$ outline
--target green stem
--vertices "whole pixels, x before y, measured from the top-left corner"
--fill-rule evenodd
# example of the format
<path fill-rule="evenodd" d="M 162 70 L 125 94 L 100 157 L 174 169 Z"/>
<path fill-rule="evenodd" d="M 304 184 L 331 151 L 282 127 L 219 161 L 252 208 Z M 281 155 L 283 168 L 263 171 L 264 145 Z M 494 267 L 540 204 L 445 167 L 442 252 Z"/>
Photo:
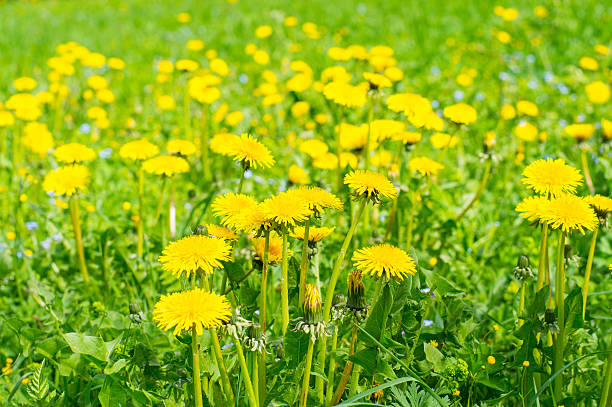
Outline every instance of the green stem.
<path fill-rule="evenodd" d="M 266 321 L 267 297 L 268 258 L 270 235 L 270 231 L 265 231 L 265 236 L 262 272 L 262 277 L 260 291 L 260 323 L 264 336 L 267 328 Z M 266 385 L 266 352 L 261 352 L 258 354 L 259 396 L 260 404 L 263 405 L 266 397 L 267 388 Z"/>
<path fill-rule="evenodd" d="M 282 336 L 284 337 L 286 333 L 289 323 L 288 295 L 288 273 L 287 238 L 287 232 L 283 227 L 282 234 L 282 248 L 281 291 L 281 301 L 282 323 Z"/>
<path fill-rule="evenodd" d="M 311 217 L 309 216 L 305 222 L 304 231 L 302 250 L 302 254 L 300 268 L 300 274 L 299 297 L 299 307 L 302 308 L 303 304 L 306 287 L 308 266 L 308 247 L 309 233 Z"/>
<path fill-rule="evenodd" d="M 160 216 L 161 214 L 163 203 L 165 193 L 166 185 L 166 181 L 167 177 L 163 175 L 162 181 L 161 190 L 160 190 L 158 202 L 155 215 L 153 224 L 157 224 Z"/>
<path fill-rule="evenodd" d="M 581 160 L 586 183 L 591 195 L 594 195 L 595 192 L 593 182 L 590 173 L 588 164 L 587 153 L 587 149 L 582 147 L 581 152 Z"/>
<path fill-rule="evenodd" d="M 565 240 L 566 231 L 560 231 L 558 244 L 557 261 L 555 280 L 555 291 L 558 319 L 559 332 L 557 338 L 554 349 L 553 372 L 561 371 L 563 364 L 563 357 L 565 342 L 565 312 L 564 301 L 565 277 L 564 262 Z M 556 400 L 562 400 L 563 375 L 559 374 L 554 381 L 554 394 Z"/>
<path fill-rule="evenodd" d="M 240 178 L 238 190 L 237 194 L 241 194 L 243 187 L 245 176 L 245 170 L 246 169 L 242 168 Z"/>
<path fill-rule="evenodd" d="M 357 394 L 360 372 L 360 365 L 356 364 L 354 364 L 350 380 L 350 384 L 349 395 L 351 397 Z M 355 354 L 356 353 L 360 351 L 363 347 L 361 343 L 357 341 L 356 346 Z"/>
<path fill-rule="evenodd" d="M 537 281 L 537 289 L 538 291 L 543 288 L 544 278 L 544 271 L 549 267 L 546 263 L 547 258 L 546 254 L 548 250 L 548 223 L 544 223 L 540 247 L 540 253 L 538 270 Z"/>
<path fill-rule="evenodd" d="M 582 316 L 583 320 L 585 318 L 586 306 L 587 303 L 588 289 L 593 261 L 596 243 L 597 238 L 599 229 L 595 229 L 592 236 L 587 263 L 582 291 L 583 303 Z"/>
<path fill-rule="evenodd" d="M 341 157 L 342 151 L 341 138 L 340 136 L 341 132 L 341 128 L 344 116 L 344 106 L 340 106 L 340 111 L 337 126 L 336 146 L 337 150 L 337 194 L 342 190 L 343 183 L 343 179 L 342 175 L 343 169 L 341 163 Z"/>
<path fill-rule="evenodd" d="M 599 406 L 606 407 L 612 403 L 611 391 L 612 389 L 612 335 L 610 339 L 611 339 L 609 351 L 607 359 L 606 367 L 602 384 L 602 389 L 600 401 Z"/>
<path fill-rule="evenodd" d="M 139 217 L 137 227 L 137 233 L 138 237 L 137 246 L 137 250 L 138 258 L 141 259 L 143 258 L 143 251 L 144 229 L 143 207 L 144 185 L 144 172 L 141 166 L 138 172 L 138 187 Z"/>
<path fill-rule="evenodd" d="M 406 236 L 406 251 L 410 251 L 412 239 L 414 224 L 414 219 L 416 212 L 416 193 L 413 192 L 409 194 L 411 195 L 410 204 L 411 204 L 409 209 L 410 213 L 407 227 Z"/>
<path fill-rule="evenodd" d="M 209 132 L 208 125 L 209 105 L 205 105 L 203 108 L 202 117 L 202 127 L 200 133 L 200 143 L 202 166 L 203 175 L 204 181 L 208 181 L 210 178 L 209 155 Z"/>
<path fill-rule="evenodd" d="M 185 89 L 184 94 L 183 115 L 184 113 L 184 124 L 185 138 L 190 141 L 194 140 L 193 139 L 192 131 L 191 122 L 190 101 L 191 103 L 190 95 L 187 89 Z"/>
<path fill-rule="evenodd" d="M 237 339 L 233 342 L 235 343 L 238 356 L 238 359 L 240 364 L 244 382 L 247 390 L 247 394 L 249 399 L 249 403 L 251 407 L 258 407 L 257 399 L 255 395 L 248 368 L 246 364 L 242 347 L 239 339 Z"/>
<path fill-rule="evenodd" d="M 79 212 L 78 199 L 75 195 L 70 198 L 70 207 L 73 226 L 77 248 L 77 251 L 79 260 L 79 264 L 85 283 L 89 283 L 89 278 L 86 264 L 85 259 L 84 250 L 82 242 L 82 235 Z"/>
<path fill-rule="evenodd" d="M 492 160 L 488 158 L 486 165 L 485 170 L 478 189 L 476 193 L 472 199 L 459 215 L 456 217 L 455 221 L 458 222 L 467 212 L 479 198 L 483 191 L 486 185 L 491 170 L 492 164 Z"/>
<path fill-rule="evenodd" d="M 306 363 L 302 383 L 302 387 L 300 395 L 300 407 L 306 407 L 307 403 L 308 394 L 310 379 L 312 363 L 314 347 L 314 341 L 309 338 L 309 343 L 307 352 L 306 357 Z"/>
<path fill-rule="evenodd" d="M 192 332 L 192 349 L 193 381 L 194 398 L 196 407 L 202 407 L 203 405 L 201 383 L 200 375 L 199 352 L 199 345 L 198 336 L 194 325 L 191 330 Z"/>
<path fill-rule="evenodd" d="M 330 315 L 334 294 L 335 288 L 345 256 L 360 218 L 367 204 L 367 200 L 362 199 L 356 212 L 351 225 L 342 245 L 341 249 L 336 260 L 328 286 L 324 303 L 323 316 L 325 322 L 329 324 Z M 326 358 L 326 347 L 327 337 L 323 336 L 320 340 L 318 359 L 318 365 L 324 367 Z M 323 388 L 323 379 L 317 376 L 316 383 L 316 387 L 318 398 L 321 403 L 324 401 Z"/>
<path fill-rule="evenodd" d="M 519 308 L 518 313 L 520 322 L 519 323 L 520 326 L 522 326 L 522 320 L 520 320 L 520 316 L 522 313 L 524 309 L 525 305 L 525 299 L 526 283 L 527 282 L 523 281 L 521 282 L 520 295 Z"/>
<path fill-rule="evenodd" d="M 336 324 L 333 329 L 331 348 L 331 352 L 329 363 L 328 373 L 327 378 L 326 401 L 326 405 L 329 405 L 334 392 L 335 372 L 336 367 L 335 352 L 337 348 L 338 331 L 338 327 Z"/>

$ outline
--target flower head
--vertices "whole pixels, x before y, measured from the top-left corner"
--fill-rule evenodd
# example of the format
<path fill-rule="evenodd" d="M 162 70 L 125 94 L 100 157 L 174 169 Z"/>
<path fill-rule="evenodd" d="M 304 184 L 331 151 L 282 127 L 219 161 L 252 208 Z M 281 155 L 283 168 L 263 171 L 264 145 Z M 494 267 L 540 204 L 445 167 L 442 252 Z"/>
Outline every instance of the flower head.
<path fill-rule="evenodd" d="M 311 210 L 316 214 L 322 214 L 327 209 L 342 210 L 343 206 L 342 201 L 332 193 L 318 187 L 308 186 L 303 186 L 291 189 L 287 193 L 294 195 L 298 198 L 306 202 Z"/>
<path fill-rule="evenodd" d="M 282 262 L 282 246 L 283 240 L 278 234 L 274 232 L 270 232 L 269 240 L 268 257 L 268 264 L 274 264 Z M 263 262 L 264 255 L 265 243 L 265 238 L 261 237 L 256 237 L 258 238 L 253 239 L 253 247 L 255 251 L 256 258 Z M 292 252 L 288 247 L 287 252 L 287 256 L 291 256 Z"/>
<path fill-rule="evenodd" d="M 305 221 L 309 217 L 312 212 L 308 203 L 295 194 L 284 192 L 265 200 L 262 205 L 262 211 L 273 224 L 280 227 L 294 227 L 298 223 Z"/>
<path fill-rule="evenodd" d="M 397 195 L 397 191 L 389 179 L 382 174 L 371 171 L 356 170 L 350 173 L 345 176 L 344 181 L 358 196 L 368 199 L 378 200 L 383 197 L 393 198 Z"/>
<path fill-rule="evenodd" d="M 360 86 L 354 86 L 344 82 L 334 81 L 325 85 L 323 92 L 325 97 L 329 100 L 333 101 L 334 103 L 348 107 L 358 107 L 363 106 L 366 102 L 366 95 L 367 89 Z"/>
<path fill-rule="evenodd" d="M 257 168 L 258 167 L 270 167 L 274 165 L 275 161 L 268 148 L 249 134 L 243 134 L 240 138 L 236 140 L 228 146 L 229 155 L 233 156 L 234 160 L 238 161 L 249 167 Z"/>
<path fill-rule="evenodd" d="M 477 113 L 475 109 L 471 106 L 464 103 L 460 103 L 453 105 L 445 107 L 443 111 L 443 116 L 458 124 L 470 124 L 476 121 L 477 117 Z"/>
<path fill-rule="evenodd" d="M 607 221 L 608 214 L 612 212 L 612 199 L 598 194 L 586 197 L 586 201 L 590 204 L 595 211 L 598 218 L 601 224 L 605 225 Z"/>
<path fill-rule="evenodd" d="M 84 190 L 89 181 L 90 176 L 90 172 L 85 166 L 77 164 L 75 165 L 63 166 L 49 172 L 45 177 L 43 183 L 43 187 L 46 192 L 53 192 L 57 196 L 70 196 Z"/>
<path fill-rule="evenodd" d="M 366 72 L 362 74 L 368 82 L 371 90 L 376 90 L 382 88 L 393 86 L 391 82 L 388 78 L 383 75 L 375 73 Z"/>
<path fill-rule="evenodd" d="M 397 280 L 402 280 L 407 275 L 412 275 L 416 274 L 416 268 L 414 260 L 403 250 L 397 247 L 387 244 L 380 244 L 360 249 L 354 253 L 352 259 L 356 268 L 366 273 L 379 278 L 384 274 L 387 279 L 393 278 Z"/>
<path fill-rule="evenodd" d="M 189 291 L 179 292 L 162 296 L 155 306 L 153 312 L 153 319 L 161 329 L 166 330 L 173 329 L 173 334 L 178 335 L 183 331 L 195 328 L 197 335 L 201 335 L 204 328 L 213 328 L 221 325 L 229 320 L 231 316 L 231 310 L 230 305 L 225 296 L 205 291 L 199 287 Z"/>
<path fill-rule="evenodd" d="M 563 159 L 556 159 L 548 158 L 536 160 L 525 168 L 522 173 L 524 177 L 521 182 L 537 193 L 543 195 L 557 196 L 563 193 L 575 193 L 576 189 L 582 182 L 582 176 L 578 170 L 566 164 Z"/>
<path fill-rule="evenodd" d="M 96 158 L 96 154 L 94 150 L 82 144 L 78 143 L 70 143 L 61 146 L 55 149 L 53 153 L 57 161 L 67 164 L 80 163 L 80 162 L 92 160 Z"/>
<path fill-rule="evenodd" d="M 230 260 L 230 256 L 231 248 L 225 240 L 213 237 L 198 235 L 191 235 L 174 242 L 167 246 L 162 253 L 158 260 L 162 265 L 162 269 L 172 273 L 179 277 L 184 272 L 189 276 L 200 269 L 206 274 L 212 274 L 214 269 L 222 267 L 221 262 Z"/>
<path fill-rule="evenodd" d="M 530 221 L 542 223 L 545 217 L 547 208 L 549 203 L 549 198 L 542 196 L 536 196 L 534 197 L 527 197 L 517 205 L 515 210 L 519 213 L 520 216 Z"/>
<path fill-rule="evenodd" d="M 167 155 L 163 155 L 149 159 L 143 162 L 143 169 L 148 173 L 160 175 L 164 175 L 170 177 L 176 174 L 184 173 L 189 171 L 189 165 L 187 161 L 180 157 Z"/>
<path fill-rule="evenodd" d="M 123 158 L 135 160 L 145 160 L 151 158 L 159 153 L 159 148 L 154 144 L 143 138 L 138 140 L 128 142 L 121 147 L 119 151 L 119 155 Z"/>
<path fill-rule="evenodd" d="M 596 230 L 598 223 L 597 216 L 589 204 L 586 199 L 573 195 L 565 194 L 558 197 L 551 199 L 546 208 L 544 216 L 544 221 L 548 222 L 549 226 L 554 229 L 560 229 L 566 232 L 570 232 L 573 230 L 578 230 L 584 234 L 584 229 L 591 230 Z"/>
<path fill-rule="evenodd" d="M 187 156 L 192 155 L 196 153 L 196 146 L 191 141 L 179 139 L 173 139 L 168 142 L 166 147 L 168 152 L 181 155 L 182 156 Z"/>
<path fill-rule="evenodd" d="M 310 226 L 309 228 L 308 239 L 309 243 L 315 243 L 320 241 L 331 234 L 335 229 L 335 227 L 327 228 L 329 227 L 316 227 Z M 305 226 L 296 226 L 291 234 L 291 236 L 300 240 L 304 240 L 305 230 Z"/>
<path fill-rule="evenodd" d="M 215 198 L 212 205 L 212 209 L 215 216 L 223 217 L 222 224 L 231 228 L 236 228 L 240 222 L 239 216 L 241 213 L 257 206 L 258 204 L 256 200 L 248 195 L 231 193 L 227 193 Z"/>
<path fill-rule="evenodd" d="M 207 224 L 206 226 L 207 234 L 212 237 L 220 239 L 232 241 L 238 239 L 238 235 L 233 231 L 225 227 L 213 224 Z"/>
<path fill-rule="evenodd" d="M 425 176 L 432 175 L 436 175 L 443 167 L 443 165 L 429 158 L 425 157 L 416 157 L 411 159 L 408 164 L 410 169 L 414 172 L 416 171 Z"/>
<path fill-rule="evenodd" d="M 578 141 L 584 141 L 590 138 L 594 133 L 596 129 L 593 124 L 583 123 L 576 124 L 572 124 L 565 127 L 565 132 L 573 138 Z"/>

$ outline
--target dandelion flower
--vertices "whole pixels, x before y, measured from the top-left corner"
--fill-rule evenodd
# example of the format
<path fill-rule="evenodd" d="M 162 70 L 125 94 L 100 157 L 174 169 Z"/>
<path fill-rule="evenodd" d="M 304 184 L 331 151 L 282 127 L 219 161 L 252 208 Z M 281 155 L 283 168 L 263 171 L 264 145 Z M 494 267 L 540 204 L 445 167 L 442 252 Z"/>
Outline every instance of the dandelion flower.
<path fill-rule="evenodd" d="M 597 228 L 598 222 L 597 216 L 589 204 L 586 199 L 574 195 L 564 194 L 551 200 L 546 209 L 544 216 L 544 220 L 549 223 L 550 227 L 554 229 L 560 229 L 566 232 L 574 230 L 578 230 L 584 235 L 584 229 L 593 231 Z"/>
<path fill-rule="evenodd" d="M 212 274 L 214 269 L 222 267 L 222 261 L 229 261 L 231 248 L 225 240 L 213 237 L 198 235 L 190 235 L 168 245 L 163 251 L 158 260 L 162 265 L 162 269 L 172 273 L 179 277 L 184 272 L 189 276 L 200 269 L 206 274 Z"/>
<path fill-rule="evenodd" d="M 337 104 L 348 107 L 358 107 L 363 106 L 366 102 L 366 89 L 359 86 L 354 86 L 344 82 L 331 82 L 324 86 L 323 94 L 326 98 Z"/>
<path fill-rule="evenodd" d="M 422 139 L 422 134 L 418 132 L 407 131 L 403 131 L 395 134 L 390 138 L 395 141 L 400 141 L 404 144 L 412 145 L 418 142 Z"/>
<path fill-rule="evenodd" d="M 416 171 L 425 176 L 432 175 L 436 175 L 443 167 L 443 165 L 429 158 L 425 157 L 417 157 L 410 159 L 408 164 L 410 169 L 414 172 Z"/>
<path fill-rule="evenodd" d="M 279 226 L 284 227 L 292 227 L 301 222 L 305 221 L 311 215 L 311 209 L 308 203 L 295 194 L 285 192 L 277 195 L 271 198 L 266 199 L 263 203 L 262 210 L 269 220 Z"/>
<path fill-rule="evenodd" d="M 282 247 L 283 239 L 279 235 L 274 232 L 271 232 L 269 237 L 268 260 L 268 264 L 276 264 L 282 262 Z M 261 237 L 253 239 L 253 247 L 255 251 L 256 258 L 263 262 L 265 243 L 265 238 Z M 288 247 L 287 252 L 287 257 L 291 256 L 292 252 Z"/>
<path fill-rule="evenodd" d="M 159 148 L 154 144 L 143 138 L 138 140 L 128 142 L 121 147 L 119 151 L 119 155 L 123 158 L 134 160 L 146 160 L 153 157 L 159 153 Z"/>
<path fill-rule="evenodd" d="M 602 225 L 606 223 L 608 213 L 612 212 L 612 199 L 598 194 L 586 197 L 586 201 L 590 204 L 595 211 Z"/>
<path fill-rule="evenodd" d="M 202 335 L 203 329 L 213 328 L 221 325 L 229 320 L 232 314 L 229 302 L 225 296 L 209 292 L 199 288 L 188 291 L 175 293 L 162 296 L 155 306 L 153 312 L 153 319 L 161 329 L 166 330 L 173 329 L 173 334 L 178 335 L 182 332 L 194 328 L 197 335 Z"/>
<path fill-rule="evenodd" d="M 382 174 L 371 171 L 356 170 L 350 173 L 345 176 L 344 181 L 357 195 L 367 198 L 378 199 L 381 197 L 393 198 L 398 194 L 396 189 L 388 178 Z"/>
<path fill-rule="evenodd" d="M 527 197 L 517 205 L 515 209 L 519 214 L 522 217 L 530 221 L 534 221 L 543 222 L 548 206 L 550 202 L 548 198 L 543 196 L 536 196 L 534 197 Z"/>
<path fill-rule="evenodd" d="M 373 276 L 379 278 L 384 274 L 387 279 L 393 278 L 397 280 L 402 280 L 407 275 L 412 275 L 416 274 L 416 268 L 414 260 L 403 250 L 397 247 L 387 244 L 380 244 L 360 249 L 355 252 L 352 258 L 355 267 L 365 273 Z"/>
<path fill-rule="evenodd" d="M 241 212 L 257 206 L 258 204 L 256 200 L 248 195 L 231 193 L 227 193 L 215 198 L 212 205 L 212 210 L 215 216 L 222 217 L 222 224 L 231 228 L 236 228 L 237 224 L 238 216 Z"/>
<path fill-rule="evenodd" d="M 328 227 L 316 227 L 310 226 L 309 228 L 308 241 L 314 243 L 318 242 L 329 236 L 335 229 L 335 227 L 330 228 Z M 296 226 L 291 234 L 292 237 L 300 240 L 304 240 L 305 231 L 305 227 L 301 226 Z"/>
<path fill-rule="evenodd" d="M 458 124 L 470 124 L 476 121 L 477 117 L 477 113 L 475 109 L 471 106 L 464 103 L 460 103 L 453 105 L 445 107 L 443 111 L 443 116 Z"/>
<path fill-rule="evenodd" d="M 238 235 L 233 231 L 225 227 L 213 224 L 206 224 L 206 230 L 208 235 L 216 238 L 230 241 L 238 239 Z"/>
<path fill-rule="evenodd" d="M 326 143 L 320 140 L 316 139 L 310 139 L 302 142 L 299 146 L 299 151 L 304 153 L 308 155 L 313 159 L 319 158 L 327 153 L 329 149 Z"/>
<path fill-rule="evenodd" d="M 388 78 L 383 75 L 375 73 L 366 72 L 362 74 L 368 82 L 371 90 L 375 90 L 392 86 L 392 82 Z"/>
<path fill-rule="evenodd" d="M 84 161 L 88 161 L 92 160 L 96 158 L 96 154 L 94 150 L 82 144 L 78 143 L 71 143 L 60 146 L 53 153 L 53 154 L 57 161 L 67 164 L 79 163 Z"/>
<path fill-rule="evenodd" d="M 314 214 L 322 214 L 327 209 L 342 210 L 343 206 L 342 201 L 332 193 L 318 187 L 308 186 L 302 186 L 289 190 L 288 193 L 294 195 L 308 204 L 310 209 L 316 213 Z"/>
<path fill-rule="evenodd" d="M 459 140 L 457 136 L 452 136 L 446 133 L 435 133 L 430 137 L 430 141 L 434 147 L 438 149 L 449 148 L 453 148 L 458 144 Z"/>
<path fill-rule="evenodd" d="M 210 141 L 210 149 L 215 153 L 227 156 L 231 156 L 233 151 L 233 145 L 240 142 L 240 137 L 234 134 L 228 133 L 218 133 L 213 136 Z"/>
<path fill-rule="evenodd" d="M 246 164 L 250 167 L 256 168 L 258 167 L 270 167 L 274 165 L 275 161 L 268 148 L 249 134 L 242 134 L 239 140 L 237 140 L 229 146 L 229 155 L 233 156 L 235 160 Z"/>
<path fill-rule="evenodd" d="M 596 129 L 593 124 L 581 123 L 576 124 L 572 124 L 565 127 L 565 132 L 573 138 L 578 141 L 584 141 L 590 138 L 594 133 Z"/>
<path fill-rule="evenodd" d="M 566 164 L 563 159 L 557 159 L 548 158 L 537 160 L 530 164 L 523 170 L 521 182 L 538 194 L 545 195 L 557 196 L 563 193 L 575 193 L 576 189 L 582 182 L 582 176 L 578 170 Z"/>
<path fill-rule="evenodd" d="M 176 174 L 184 173 L 189 171 L 189 164 L 185 159 L 175 156 L 164 155 L 149 159 L 143 162 L 143 169 L 148 173 L 160 175 L 164 175 L 170 177 Z"/>
<path fill-rule="evenodd" d="M 179 139 L 170 140 L 167 144 L 166 148 L 167 148 L 168 152 L 178 154 L 182 156 L 187 156 L 192 155 L 196 153 L 196 146 L 191 141 Z"/>
<path fill-rule="evenodd" d="M 49 172 L 45 177 L 43 183 L 43 187 L 46 192 L 54 192 L 55 196 L 71 196 L 85 189 L 90 177 L 89 171 L 85 166 L 77 164 L 75 165 L 63 166 Z"/>
<path fill-rule="evenodd" d="M 263 202 L 253 206 L 244 208 L 240 213 L 235 216 L 234 227 L 245 232 L 254 232 L 258 235 L 261 230 L 269 230 L 271 226 L 269 215 L 264 210 Z"/>

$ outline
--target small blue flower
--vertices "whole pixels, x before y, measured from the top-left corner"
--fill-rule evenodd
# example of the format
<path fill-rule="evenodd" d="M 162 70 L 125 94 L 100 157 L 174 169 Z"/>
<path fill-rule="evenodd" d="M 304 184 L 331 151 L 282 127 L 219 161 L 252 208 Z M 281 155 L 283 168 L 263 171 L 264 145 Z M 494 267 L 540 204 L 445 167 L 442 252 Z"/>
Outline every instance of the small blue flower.
<path fill-rule="evenodd" d="M 241 84 L 245 84 L 248 83 L 249 79 L 247 75 L 243 73 L 239 76 L 239 80 Z"/>
<path fill-rule="evenodd" d="M 99 152 L 99 157 L 103 159 L 105 159 L 111 157 L 113 150 L 110 148 L 105 148 Z"/>
<path fill-rule="evenodd" d="M 62 237 L 63 236 L 59 233 L 57 233 L 52 236 L 53 240 L 57 241 L 61 241 Z"/>
<path fill-rule="evenodd" d="M 460 90 L 456 90 L 453 95 L 455 101 L 459 101 L 463 99 L 465 95 L 464 92 Z"/>
<path fill-rule="evenodd" d="M 435 323 L 431 320 L 423 320 L 423 326 L 425 327 L 429 327 L 433 325 Z"/>
<path fill-rule="evenodd" d="M 50 248 L 51 244 L 51 240 L 48 238 L 41 242 L 41 247 L 42 247 L 47 250 Z"/>
<path fill-rule="evenodd" d="M 38 229 L 38 223 L 34 221 L 30 221 L 25 223 L 26 228 L 31 231 L 31 230 L 35 230 Z"/>
<path fill-rule="evenodd" d="M 16 254 L 17 258 L 22 258 L 23 254 L 21 251 L 18 251 Z"/>
<path fill-rule="evenodd" d="M 194 206 L 190 203 L 188 202 L 184 204 L 184 208 L 187 210 L 191 210 L 193 207 Z"/>
<path fill-rule="evenodd" d="M 84 134 L 88 134 L 90 132 L 91 128 L 89 124 L 88 123 L 84 123 L 79 127 L 79 131 Z"/>
<path fill-rule="evenodd" d="M 230 343 L 223 346 L 222 345 L 222 350 L 224 350 L 229 348 L 233 346 L 234 344 L 235 343 L 231 342 Z"/>
<path fill-rule="evenodd" d="M 249 179 L 253 176 L 253 172 L 250 170 L 246 170 L 244 173 L 244 177 L 245 179 Z"/>

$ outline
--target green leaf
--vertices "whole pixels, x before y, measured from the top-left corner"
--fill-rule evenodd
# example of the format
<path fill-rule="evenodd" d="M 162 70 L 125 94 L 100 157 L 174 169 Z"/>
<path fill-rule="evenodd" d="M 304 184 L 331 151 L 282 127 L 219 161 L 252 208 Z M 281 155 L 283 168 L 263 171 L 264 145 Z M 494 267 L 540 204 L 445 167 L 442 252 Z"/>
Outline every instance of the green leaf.
<path fill-rule="evenodd" d="M 381 339 L 384 333 L 388 316 L 391 310 L 393 302 L 393 296 L 391 292 L 391 289 L 387 283 L 382 289 L 378 299 L 376 303 L 373 307 L 365 323 L 365 330 L 373 337 L 379 340 Z M 362 339 L 363 343 L 369 346 L 376 346 L 376 343 L 372 342 L 368 337 Z"/>
<path fill-rule="evenodd" d="M 108 375 L 111 375 L 120 371 L 127 365 L 127 360 L 125 359 L 120 359 L 110 366 L 108 366 L 104 369 L 104 373 Z"/>
<path fill-rule="evenodd" d="M 102 387 L 98 396 L 98 398 L 102 406 L 103 407 L 121 407 L 126 405 L 126 399 L 127 399 L 125 391 L 119 384 L 107 376 Z"/>
<path fill-rule="evenodd" d="M 121 335 L 111 342 L 106 342 L 100 337 L 89 336 L 79 333 L 74 332 L 65 334 L 63 336 L 73 352 L 76 353 L 83 354 L 91 356 L 100 361 L 108 361 L 110 355 L 115 346 L 121 338 Z"/>
<path fill-rule="evenodd" d="M 444 355 L 435 347 L 427 343 L 424 343 L 424 351 L 426 356 L 426 360 L 430 362 L 434 367 L 434 371 L 437 373 L 441 373 L 444 369 Z"/>

